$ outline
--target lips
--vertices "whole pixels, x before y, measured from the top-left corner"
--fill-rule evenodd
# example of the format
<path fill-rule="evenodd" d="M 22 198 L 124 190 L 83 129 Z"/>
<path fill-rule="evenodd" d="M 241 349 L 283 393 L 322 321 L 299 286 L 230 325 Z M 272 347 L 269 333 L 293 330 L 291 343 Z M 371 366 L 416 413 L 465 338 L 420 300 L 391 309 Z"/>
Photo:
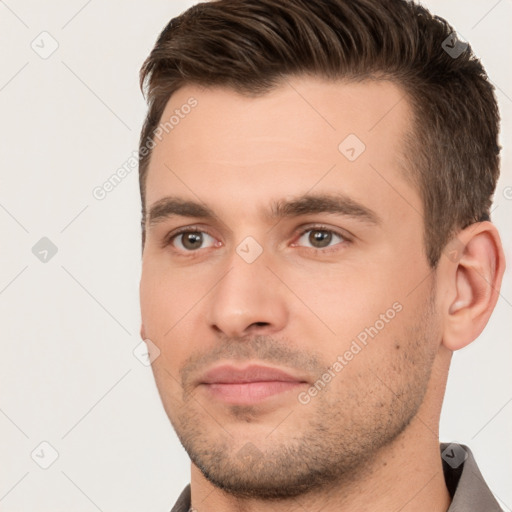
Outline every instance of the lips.
<path fill-rule="evenodd" d="M 293 376 L 280 369 L 270 367 L 255 365 L 251 365 L 245 368 L 238 368 L 228 365 L 224 365 L 212 369 L 205 374 L 201 382 L 206 384 L 223 383 L 225 384 L 258 382 L 265 381 L 294 382 L 304 381 L 301 378 Z"/>
<path fill-rule="evenodd" d="M 281 369 L 257 365 L 251 365 L 244 368 L 239 368 L 228 365 L 221 365 L 206 372 L 200 381 L 200 385 L 206 388 L 208 392 L 216 398 L 232 404 L 252 404 L 273 396 L 295 389 L 308 383 L 302 376 L 295 376 Z"/>

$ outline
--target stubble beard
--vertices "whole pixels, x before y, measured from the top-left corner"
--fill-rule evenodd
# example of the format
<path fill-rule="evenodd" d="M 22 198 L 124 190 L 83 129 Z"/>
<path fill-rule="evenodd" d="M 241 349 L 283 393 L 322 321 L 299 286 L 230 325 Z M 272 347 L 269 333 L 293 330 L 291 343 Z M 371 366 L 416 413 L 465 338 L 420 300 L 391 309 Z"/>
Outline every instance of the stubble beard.
<path fill-rule="evenodd" d="M 194 464 L 214 486 L 238 498 L 254 498 L 271 501 L 288 499 L 309 493 L 324 492 L 353 481 L 370 470 L 372 460 L 377 452 L 397 439 L 415 416 L 422 403 L 428 385 L 435 356 L 434 344 L 426 334 L 432 329 L 430 308 L 426 308 L 422 319 L 403 329 L 400 339 L 396 339 L 394 345 L 402 347 L 384 364 L 368 364 L 349 380 L 343 381 L 343 372 L 337 377 L 337 386 L 333 383 L 306 405 L 294 403 L 286 420 L 288 429 L 295 415 L 300 415 L 299 427 L 288 437 L 278 435 L 280 426 L 270 435 L 235 437 L 215 421 L 191 394 L 183 393 L 184 403 L 178 410 L 168 411 L 170 419 L 183 446 Z M 281 346 L 268 337 L 258 337 L 253 344 L 231 345 L 231 352 L 240 346 L 245 358 L 251 350 L 264 359 L 269 350 L 279 352 Z M 251 423 L 258 421 L 258 406 L 230 406 L 230 417 L 251 428 Z M 276 427 L 269 425 L 269 432 Z"/>

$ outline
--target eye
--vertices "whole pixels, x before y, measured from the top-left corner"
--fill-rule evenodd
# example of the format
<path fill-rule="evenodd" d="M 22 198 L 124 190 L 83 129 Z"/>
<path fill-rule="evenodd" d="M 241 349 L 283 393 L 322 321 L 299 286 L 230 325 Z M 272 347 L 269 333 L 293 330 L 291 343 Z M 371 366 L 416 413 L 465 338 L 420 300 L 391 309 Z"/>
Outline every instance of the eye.
<path fill-rule="evenodd" d="M 169 244 L 180 250 L 189 252 L 208 247 L 212 247 L 216 245 L 217 241 L 210 235 L 203 231 L 191 230 L 183 231 L 170 237 Z"/>
<path fill-rule="evenodd" d="M 316 249 L 321 249 L 332 246 L 347 240 L 341 235 L 329 229 L 321 228 L 311 228 L 302 232 L 302 233 L 295 245 L 299 245 Z"/>

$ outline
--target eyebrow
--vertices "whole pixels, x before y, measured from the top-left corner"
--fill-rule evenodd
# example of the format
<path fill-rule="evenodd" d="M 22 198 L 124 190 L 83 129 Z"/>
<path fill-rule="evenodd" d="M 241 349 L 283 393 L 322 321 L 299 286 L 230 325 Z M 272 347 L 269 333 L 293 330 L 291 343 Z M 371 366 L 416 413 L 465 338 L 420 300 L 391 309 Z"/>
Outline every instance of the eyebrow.
<path fill-rule="evenodd" d="M 342 215 L 358 219 L 367 223 L 377 225 L 381 223 L 381 219 L 376 212 L 352 199 L 343 193 L 336 194 L 306 194 L 297 198 L 286 201 L 279 201 L 273 204 L 271 209 L 270 218 L 276 220 L 281 218 L 323 213 Z"/>
<path fill-rule="evenodd" d="M 270 210 L 266 215 L 269 220 L 274 221 L 285 218 L 324 213 L 342 215 L 354 218 L 373 225 L 379 225 L 382 221 L 375 211 L 359 203 L 342 193 L 336 194 L 307 194 L 288 200 L 280 200 L 272 203 Z M 148 214 L 148 224 L 152 226 L 169 218 L 175 216 L 191 217 L 212 220 L 217 218 L 212 209 L 200 202 L 169 196 L 159 200 L 150 207 Z"/>
<path fill-rule="evenodd" d="M 201 203 L 189 200 L 185 200 L 177 197 L 164 197 L 153 204 L 149 210 L 148 217 L 148 222 L 150 226 L 156 224 L 174 216 L 178 216 L 202 218 L 211 220 L 217 217 L 216 216 L 213 211 L 205 205 Z"/>

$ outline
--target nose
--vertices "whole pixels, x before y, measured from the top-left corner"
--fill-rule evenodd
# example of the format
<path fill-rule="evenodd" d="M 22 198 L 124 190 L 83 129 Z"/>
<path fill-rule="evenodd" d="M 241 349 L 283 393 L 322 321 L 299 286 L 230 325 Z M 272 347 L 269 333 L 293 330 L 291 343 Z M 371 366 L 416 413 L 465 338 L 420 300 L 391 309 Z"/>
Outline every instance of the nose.
<path fill-rule="evenodd" d="M 231 259 L 229 269 L 208 296 L 207 313 L 207 320 L 212 329 L 229 337 L 242 337 L 249 334 L 256 335 L 270 335 L 281 331 L 287 324 L 289 313 L 286 303 L 286 295 L 281 284 L 267 266 L 264 258 L 260 257 L 254 262 L 248 263 L 235 253 Z"/>

